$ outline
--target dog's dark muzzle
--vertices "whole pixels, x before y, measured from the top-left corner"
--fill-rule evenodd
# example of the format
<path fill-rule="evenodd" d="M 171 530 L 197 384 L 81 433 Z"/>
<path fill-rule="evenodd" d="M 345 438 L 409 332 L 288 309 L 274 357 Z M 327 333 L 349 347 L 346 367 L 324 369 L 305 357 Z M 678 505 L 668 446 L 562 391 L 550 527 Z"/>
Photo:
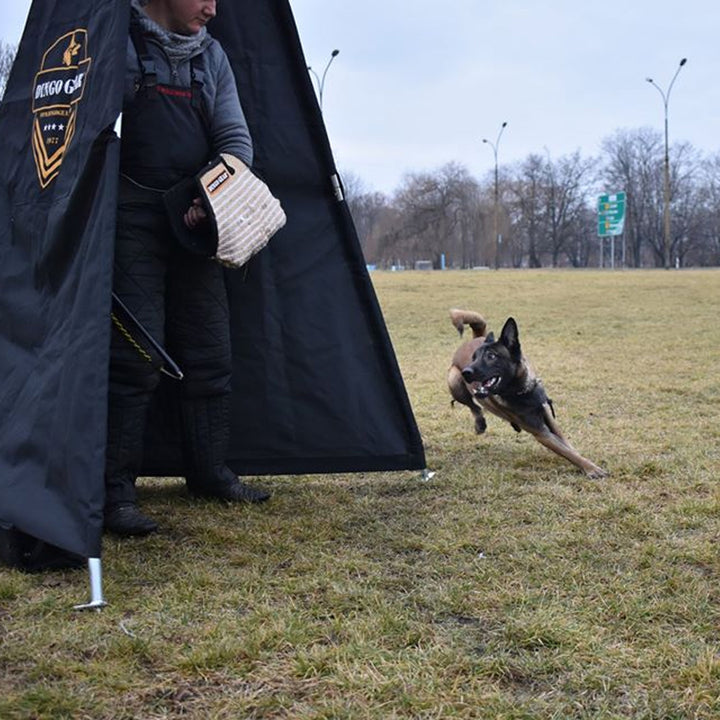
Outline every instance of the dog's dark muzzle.
<path fill-rule="evenodd" d="M 499 376 L 492 376 L 484 379 L 480 378 L 471 365 L 461 371 L 462 378 L 470 387 L 472 393 L 477 397 L 484 398 L 493 392 L 497 392 L 501 379 Z"/>

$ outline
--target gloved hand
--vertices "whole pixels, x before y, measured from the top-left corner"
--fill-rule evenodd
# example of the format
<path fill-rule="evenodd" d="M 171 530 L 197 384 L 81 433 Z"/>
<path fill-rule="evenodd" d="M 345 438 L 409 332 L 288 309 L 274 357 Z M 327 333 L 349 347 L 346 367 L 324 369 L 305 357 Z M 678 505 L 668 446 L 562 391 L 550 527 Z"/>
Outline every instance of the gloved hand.
<path fill-rule="evenodd" d="M 193 200 L 193 204 L 191 206 L 186 212 L 183 217 L 184 222 L 187 227 L 192 230 L 207 220 L 207 213 L 202 205 L 202 200 L 198 197 Z"/>

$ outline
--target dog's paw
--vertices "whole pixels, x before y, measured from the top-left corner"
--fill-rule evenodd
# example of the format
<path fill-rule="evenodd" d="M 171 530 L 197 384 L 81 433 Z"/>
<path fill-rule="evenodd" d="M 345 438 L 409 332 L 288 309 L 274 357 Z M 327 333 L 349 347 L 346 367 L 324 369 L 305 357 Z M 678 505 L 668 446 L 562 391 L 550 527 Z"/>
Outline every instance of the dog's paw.
<path fill-rule="evenodd" d="M 609 472 L 597 466 L 594 467 L 585 471 L 586 476 L 591 479 L 602 479 L 609 476 Z"/>
<path fill-rule="evenodd" d="M 475 416 L 475 430 L 476 434 L 483 434 L 487 428 L 487 424 L 485 418 L 481 416 Z"/>

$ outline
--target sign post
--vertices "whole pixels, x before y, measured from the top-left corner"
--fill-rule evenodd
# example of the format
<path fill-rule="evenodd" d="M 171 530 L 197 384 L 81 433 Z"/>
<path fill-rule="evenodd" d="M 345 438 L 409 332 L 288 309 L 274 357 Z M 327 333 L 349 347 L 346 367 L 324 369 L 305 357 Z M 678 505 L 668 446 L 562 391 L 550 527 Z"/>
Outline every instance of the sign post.
<path fill-rule="evenodd" d="M 619 192 L 614 194 L 608 194 L 599 196 L 598 201 L 598 235 L 600 239 L 600 267 L 603 268 L 603 240 L 606 236 L 611 238 L 611 267 L 614 268 L 614 259 L 615 253 L 614 242 L 615 236 L 623 235 L 625 218 L 626 198 L 626 192 Z"/>

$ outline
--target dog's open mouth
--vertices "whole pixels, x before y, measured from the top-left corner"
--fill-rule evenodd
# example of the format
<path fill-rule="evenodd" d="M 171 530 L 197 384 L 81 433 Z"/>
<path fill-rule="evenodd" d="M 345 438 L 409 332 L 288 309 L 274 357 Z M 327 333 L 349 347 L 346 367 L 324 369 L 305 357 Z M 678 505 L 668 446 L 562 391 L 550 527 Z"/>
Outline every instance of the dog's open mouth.
<path fill-rule="evenodd" d="M 500 381 L 500 376 L 494 376 L 482 382 L 473 383 L 473 391 L 475 396 L 480 397 L 487 397 Z"/>

